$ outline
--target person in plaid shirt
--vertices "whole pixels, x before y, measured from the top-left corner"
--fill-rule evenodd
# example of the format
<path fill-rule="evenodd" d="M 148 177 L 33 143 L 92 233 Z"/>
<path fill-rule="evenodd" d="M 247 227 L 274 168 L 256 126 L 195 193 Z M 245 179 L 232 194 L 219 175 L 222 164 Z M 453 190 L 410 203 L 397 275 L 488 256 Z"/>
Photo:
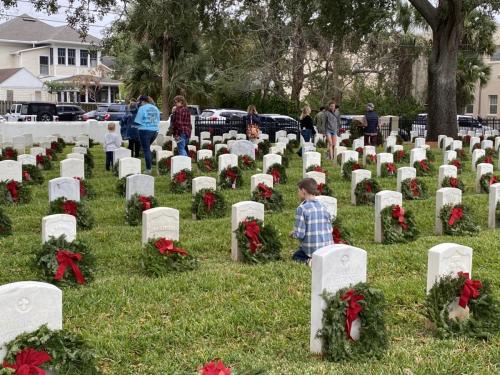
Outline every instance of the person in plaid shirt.
<path fill-rule="evenodd" d="M 292 258 L 295 261 L 309 264 L 313 253 L 320 248 L 333 244 L 331 217 L 326 207 L 319 201 L 315 199 L 319 194 L 315 180 L 311 178 L 306 178 L 299 182 L 298 187 L 298 195 L 301 203 L 296 210 L 295 223 L 294 229 L 291 233 L 291 237 L 298 239 L 300 243 L 299 249 L 294 254 Z"/>
<path fill-rule="evenodd" d="M 191 136 L 192 127 L 191 122 L 191 115 L 187 105 L 186 99 L 182 96 L 176 96 L 174 99 L 175 107 L 175 111 L 172 117 L 172 133 L 177 143 L 177 148 L 180 156 L 188 156 L 186 149 L 188 141 Z"/>

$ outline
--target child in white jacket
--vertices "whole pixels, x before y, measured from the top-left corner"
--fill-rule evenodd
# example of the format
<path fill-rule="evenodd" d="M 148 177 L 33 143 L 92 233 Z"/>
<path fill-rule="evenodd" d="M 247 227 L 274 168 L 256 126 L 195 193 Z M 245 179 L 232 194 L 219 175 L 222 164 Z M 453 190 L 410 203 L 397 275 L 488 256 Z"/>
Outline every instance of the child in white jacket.
<path fill-rule="evenodd" d="M 112 122 L 108 124 L 108 132 L 104 138 L 104 149 L 106 153 L 106 171 L 110 171 L 113 165 L 113 151 L 121 147 L 122 139 L 119 134 L 115 132 L 116 128 L 116 124 Z"/>

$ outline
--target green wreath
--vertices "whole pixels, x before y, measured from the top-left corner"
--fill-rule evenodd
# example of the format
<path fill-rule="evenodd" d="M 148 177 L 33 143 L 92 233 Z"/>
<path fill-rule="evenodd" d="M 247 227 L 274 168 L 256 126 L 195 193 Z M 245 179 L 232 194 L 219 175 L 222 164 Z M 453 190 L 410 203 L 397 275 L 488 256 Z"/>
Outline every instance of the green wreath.
<path fill-rule="evenodd" d="M 156 198 L 152 196 L 147 196 L 135 194 L 127 201 L 125 217 L 127 222 L 130 226 L 135 226 L 139 225 L 142 221 L 142 212 L 149 209 L 158 207 L 158 203 Z"/>
<path fill-rule="evenodd" d="M 460 298 L 464 284 L 468 278 L 463 274 L 459 274 L 458 276 L 448 275 L 441 277 L 432 287 L 426 297 L 423 315 L 430 321 L 430 325 L 437 337 L 444 338 L 452 338 L 461 336 L 465 336 L 483 340 L 491 338 L 499 329 L 499 318 L 500 312 L 498 307 L 498 303 L 494 297 L 489 280 L 483 280 L 479 289 L 479 296 L 476 298 L 471 297 L 468 301 L 467 306 L 469 310 L 468 318 L 462 319 L 450 319 L 449 312 L 450 314 L 449 306 Z"/>
<path fill-rule="evenodd" d="M 382 292 L 373 288 L 369 284 L 359 283 L 351 287 L 341 289 L 334 294 L 325 292 L 322 295 L 326 305 L 323 311 L 322 328 L 316 335 L 321 339 L 323 355 L 327 360 L 335 362 L 352 361 L 358 361 L 362 359 L 374 358 L 379 359 L 383 356 L 389 346 L 389 340 L 384 318 L 386 307 L 386 301 Z M 363 308 L 358 314 L 361 324 L 359 340 L 355 341 L 350 339 L 347 332 L 346 315 L 349 306 L 349 302 L 346 297 L 353 293 L 364 298 L 356 302 Z"/>
<path fill-rule="evenodd" d="M 199 150 L 199 142 L 197 140 L 193 139 L 191 140 L 190 140 L 188 144 L 192 146 L 195 146 L 197 150 L 198 148 Z"/>
<path fill-rule="evenodd" d="M 434 166 L 430 163 L 429 163 L 427 159 L 423 160 L 414 162 L 414 163 L 413 167 L 417 170 L 416 171 L 418 177 L 428 176 L 432 176 L 434 172 Z"/>
<path fill-rule="evenodd" d="M 14 374 L 15 370 L 5 367 L 5 364 L 15 365 L 17 355 L 25 350 L 33 349 L 38 352 L 44 352 L 48 354 L 51 359 L 36 367 L 46 370 L 52 369 L 57 374 L 66 374 L 95 375 L 100 373 L 97 364 L 97 357 L 94 351 L 90 348 L 81 335 L 73 333 L 67 330 L 50 330 L 47 325 L 43 325 L 35 331 L 22 334 L 6 344 L 6 353 L 3 370 L 0 363 L 0 374 Z"/>
<path fill-rule="evenodd" d="M 334 217 L 333 219 L 332 217 L 332 235 L 334 244 L 341 244 L 352 245 L 352 241 L 350 232 L 344 228 L 341 221 L 338 217 Z"/>
<path fill-rule="evenodd" d="M 14 148 L 10 147 L 6 147 L 6 148 L 2 150 L 2 160 L 17 160 L 18 152 Z"/>
<path fill-rule="evenodd" d="M 197 220 L 212 218 L 220 218 L 225 216 L 226 210 L 226 203 L 223 195 L 219 192 L 213 189 L 202 189 L 193 197 L 192 207 L 191 212 L 195 215 Z"/>
<path fill-rule="evenodd" d="M 410 159 L 409 155 L 406 151 L 402 150 L 398 150 L 393 153 L 393 158 L 395 163 L 408 163 Z"/>
<path fill-rule="evenodd" d="M 320 183 L 318 184 L 317 185 L 317 189 L 320 195 L 327 196 L 333 196 L 333 192 L 329 185 L 328 184 Z"/>
<path fill-rule="evenodd" d="M 117 162 L 113 164 L 112 168 L 112 172 L 115 177 L 118 177 L 119 175 L 119 163 L 117 160 Z M 86 173 L 86 170 L 85 171 Z"/>
<path fill-rule="evenodd" d="M 265 173 L 269 174 L 273 176 L 273 183 L 276 184 L 286 184 L 288 180 L 288 179 L 285 167 L 282 164 L 276 163 L 272 165 L 271 165 Z"/>
<path fill-rule="evenodd" d="M 457 169 L 457 174 L 461 174 L 461 173 L 463 169 L 463 164 L 461 160 L 457 158 L 458 159 L 453 159 L 447 164 L 455 166 Z"/>
<path fill-rule="evenodd" d="M 38 168 L 44 170 L 52 170 L 53 168 L 52 160 L 46 155 L 42 155 L 40 154 L 36 156 L 36 163 Z"/>
<path fill-rule="evenodd" d="M 494 148 L 486 148 L 485 151 L 485 155 L 487 156 L 491 156 L 493 159 L 496 155 L 496 153 Z"/>
<path fill-rule="evenodd" d="M 216 160 L 220 159 L 219 158 L 219 156 L 223 155 L 228 154 L 230 153 L 228 148 L 226 147 L 222 147 L 224 148 L 221 148 L 217 151 L 216 156 Z"/>
<path fill-rule="evenodd" d="M 4 209 L 0 207 L 0 237 L 4 237 L 8 236 L 12 234 L 12 222 L 9 216 L 5 213 Z"/>
<path fill-rule="evenodd" d="M 51 142 L 51 148 L 54 152 L 59 153 L 60 153 L 64 150 L 65 144 L 59 143 L 58 141 L 55 141 Z"/>
<path fill-rule="evenodd" d="M 463 162 L 468 160 L 468 156 L 467 152 L 463 149 L 456 149 L 457 157 L 459 159 Z"/>
<path fill-rule="evenodd" d="M 86 155 L 85 153 L 84 156 L 85 174 L 86 178 L 91 178 L 93 174 L 93 169 L 95 165 L 93 156 L 88 148 Z M 118 168 L 118 163 L 116 163 L 116 168 Z M 118 176 L 118 173 L 116 173 L 116 176 Z"/>
<path fill-rule="evenodd" d="M 96 197 L 96 192 L 92 185 L 89 183 L 87 179 L 75 178 L 79 181 L 80 193 L 80 198 L 83 199 L 92 199 Z"/>
<path fill-rule="evenodd" d="M 420 179 L 416 178 L 409 178 L 401 181 L 401 190 L 403 197 L 403 199 L 408 200 L 426 200 L 429 196 L 428 189 L 424 181 Z"/>
<path fill-rule="evenodd" d="M 405 243 L 415 241 L 419 234 L 413 213 L 409 210 L 405 210 L 400 206 L 396 205 L 392 205 L 385 208 L 381 211 L 381 219 L 383 238 L 383 244 Z M 396 216 L 399 211 L 403 215 Z M 403 222 L 398 221 L 404 219 Z"/>
<path fill-rule="evenodd" d="M 300 143 L 298 139 L 292 139 L 294 140 L 289 140 L 288 145 L 289 145 L 294 149 L 298 148 L 300 145 Z"/>
<path fill-rule="evenodd" d="M 238 157 L 238 164 L 240 169 L 243 170 L 252 170 L 256 168 L 256 164 L 255 160 L 247 155 L 243 155 Z"/>
<path fill-rule="evenodd" d="M 63 138 L 59 137 L 57 138 L 57 142 L 59 145 L 60 148 L 61 146 L 61 153 L 66 146 L 66 143 Z"/>
<path fill-rule="evenodd" d="M 257 156 L 258 154 L 259 159 L 262 159 L 264 155 L 266 155 L 269 153 L 271 145 L 269 141 L 267 140 L 262 140 L 262 141 L 258 143 Z"/>
<path fill-rule="evenodd" d="M 262 183 L 260 183 L 252 193 L 252 200 L 260 203 L 264 204 L 265 211 L 274 212 L 282 212 L 284 205 L 283 197 L 281 193 L 269 187 Z"/>
<path fill-rule="evenodd" d="M 373 165 L 377 163 L 377 155 L 375 154 L 367 154 L 365 160 L 367 165 Z"/>
<path fill-rule="evenodd" d="M 498 203 L 497 201 L 495 213 L 496 222 L 497 226 L 500 226 L 500 200 Z"/>
<path fill-rule="evenodd" d="M 160 238 L 151 240 L 145 245 L 142 258 L 142 266 L 147 274 L 156 277 L 162 277 L 174 272 L 181 272 L 193 270 L 198 267 L 198 262 L 196 258 L 191 255 L 184 249 L 180 247 L 180 243 L 176 241 L 172 241 L 164 238 Z"/>
<path fill-rule="evenodd" d="M 388 162 L 386 163 L 382 163 L 380 169 L 381 173 L 381 177 L 385 178 L 388 177 L 395 177 L 397 174 L 397 168 L 395 164 L 393 163 Z"/>
<path fill-rule="evenodd" d="M 465 190 L 465 186 L 461 179 L 447 176 L 447 177 L 444 178 L 442 182 L 441 187 L 448 187 L 457 188 L 461 190 L 463 193 Z"/>
<path fill-rule="evenodd" d="M 48 214 L 68 214 L 76 217 L 77 223 L 78 228 L 83 230 L 90 229 L 94 226 L 95 219 L 86 205 L 82 202 L 78 202 L 70 200 L 67 200 L 63 197 L 61 197 L 51 202 L 50 203 L 49 210 Z"/>
<path fill-rule="evenodd" d="M 132 174 L 130 174 L 117 180 L 116 187 L 116 191 L 118 195 L 124 197 L 126 194 L 126 178 Z"/>
<path fill-rule="evenodd" d="M 482 163 L 493 164 L 493 157 L 486 155 L 484 155 L 477 159 L 475 166 L 476 170 L 477 168 L 477 166 Z"/>
<path fill-rule="evenodd" d="M 192 170 L 184 169 L 173 175 L 170 184 L 170 191 L 175 194 L 180 194 L 186 192 L 191 192 L 193 175 Z"/>
<path fill-rule="evenodd" d="M 340 146 L 347 147 L 347 148 L 351 148 L 352 146 L 352 141 L 349 139 L 343 139 L 340 144 Z"/>
<path fill-rule="evenodd" d="M 323 139 L 319 139 L 316 143 L 316 148 L 323 149 L 327 148 L 327 144 L 326 143 Z"/>
<path fill-rule="evenodd" d="M 319 165 L 310 165 L 306 170 L 306 172 L 315 172 L 324 173 L 325 175 L 325 177 L 327 177 L 328 171 L 324 168 Z"/>
<path fill-rule="evenodd" d="M 40 185 L 44 183 L 44 177 L 39 168 L 33 165 L 29 165 L 25 164 L 23 165 L 22 166 L 22 170 L 23 182 L 29 185 Z"/>
<path fill-rule="evenodd" d="M 343 164 L 342 169 L 342 175 L 345 180 L 349 180 L 350 181 L 352 177 L 352 171 L 362 169 L 362 165 L 357 162 L 352 160 L 348 160 Z"/>
<path fill-rule="evenodd" d="M 204 150 L 209 150 L 213 151 L 214 147 L 215 146 L 211 143 L 206 143 L 202 145 L 201 149 Z"/>
<path fill-rule="evenodd" d="M 0 205 L 21 204 L 26 204 L 30 202 L 32 198 L 31 191 L 28 184 L 21 183 L 13 180 L 0 182 Z"/>
<path fill-rule="evenodd" d="M 434 162 L 436 161 L 436 157 L 434 151 L 433 153 L 430 149 L 426 149 L 426 159 L 430 162 Z"/>
<path fill-rule="evenodd" d="M 218 183 L 221 189 L 235 189 L 240 188 L 243 184 L 243 179 L 241 169 L 238 167 L 229 167 L 223 170 L 222 170 L 220 174 Z"/>
<path fill-rule="evenodd" d="M 477 144 L 476 142 L 472 148 L 472 152 L 477 149 L 481 149 L 481 147 L 480 142 L 477 142 Z"/>
<path fill-rule="evenodd" d="M 490 186 L 496 183 L 500 182 L 499 178 L 491 173 L 487 173 L 482 175 L 479 182 L 480 182 L 481 192 L 484 193 L 489 193 L 490 189 Z"/>
<path fill-rule="evenodd" d="M 46 242 L 42 246 L 36 253 L 35 266 L 41 269 L 42 278 L 48 282 L 58 285 L 71 286 L 75 286 L 90 283 L 93 279 L 93 270 L 95 263 L 95 259 L 85 243 L 76 240 L 71 242 L 67 241 L 65 235 L 62 235 L 58 238 L 52 237 Z M 60 263 L 57 259 L 58 253 L 60 250 L 70 252 L 82 258 L 78 260 L 73 259 L 73 263 L 77 266 L 80 271 L 83 278 L 83 282 L 78 282 L 77 278 L 70 265 L 61 268 Z M 60 272 L 59 279 L 55 278 L 59 270 Z"/>
<path fill-rule="evenodd" d="M 168 156 L 170 157 L 160 159 L 157 165 L 159 175 L 167 175 L 170 173 L 171 167 L 171 162 L 172 156 Z"/>
<path fill-rule="evenodd" d="M 264 226 L 262 221 L 249 216 L 248 218 L 240 223 L 238 227 L 235 231 L 239 250 L 242 252 L 244 260 L 249 263 L 264 263 L 281 259 L 281 255 L 282 244 L 279 238 L 279 235 L 275 228 L 270 225 Z M 253 228 L 258 228 L 258 234 L 256 234 L 256 241 L 250 240 L 246 233 L 246 226 L 248 225 Z"/>
<path fill-rule="evenodd" d="M 443 229 L 443 233 L 447 235 L 455 236 L 472 235 L 476 235 L 479 231 L 479 226 L 476 225 L 471 217 L 468 207 L 461 204 L 457 205 L 448 204 L 442 207 L 439 217 L 442 223 Z M 462 211 L 462 214 L 460 218 L 453 221 L 451 220 L 453 211 L 454 209 L 458 209 Z"/>
<path fill-rule="evenodd" d="M 200 171 L 208 173 L 213 172 L 216 170 L 216 162 L 214 158 L 213 157 L 211 158 L 205 158 L 197 161 L 197 164 Z"/>
<path fill-rule="evenodd" d="M 356 205 L 373 205 L 375 202 L 375 195 L 381 191 L 380 185 L 378 183 L 375 179 L 364 179 L 356 185 L 355 192 L 356 201 Z"/>
<path fill-rule="evenodd" d="M 58 160 L 57 153 L 53 150 L 50 148 L 46 149 L 45 148 L 45 153 L 48 158 L 52 161 L 56 161 Z"/>

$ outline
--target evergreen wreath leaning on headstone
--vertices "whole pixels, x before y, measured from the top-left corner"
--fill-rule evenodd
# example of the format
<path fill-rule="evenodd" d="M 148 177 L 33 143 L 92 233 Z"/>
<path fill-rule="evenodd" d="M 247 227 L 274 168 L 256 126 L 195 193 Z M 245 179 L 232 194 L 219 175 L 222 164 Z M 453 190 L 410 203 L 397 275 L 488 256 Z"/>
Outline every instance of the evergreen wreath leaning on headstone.
<path fill-rule="evenodd" d="M 264 226 L 262 221 L 252 217 L 248 217 L 240 223 L 235 231 L 238 243 L 238 247 L 243 255 L 243 259 L 248 263 L 263 263 L 280 259 L 282 246 L 278 233 L 273 226 L 269 225 Z"/>
<path fill-rule="evenodd" d="M 192 208 L 192 213 L 197 217 L 195 218 L 199 220 L 211 218 L 219 218 L 225 216 L 226 208 L 226 203 L 223 195 L 219 192 L 213 189 L 202 189 L 196 193 L 193 199 Z"/>
<path fill-rule="evenodd" d="M 182 272 L 196 269 L 198 266 L 198 261 L 183 248 L 178 241 L 174 241 L 161 237 L 163 238 L 152 239 L 145 245 L 143 253 L 142 262 L 143 267 L 147 274 L 152 276 L 159 277 L 165 276 L 172 272 Z"/>

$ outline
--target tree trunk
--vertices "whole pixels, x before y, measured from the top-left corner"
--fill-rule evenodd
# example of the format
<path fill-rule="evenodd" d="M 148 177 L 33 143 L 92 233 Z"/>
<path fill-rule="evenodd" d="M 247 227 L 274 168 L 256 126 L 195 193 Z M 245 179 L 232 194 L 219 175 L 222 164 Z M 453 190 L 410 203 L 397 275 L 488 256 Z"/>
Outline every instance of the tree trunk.
<path fill-rule="evenodd" d="M 300 105 L 300 95 L 303 87 L 303 83 L 305 78 L 304 69 L 306 53 L 305 39 L 304 38 L 302 24 L 300 18 L 295 18 L 295 28 L 293 38 L 293 45 L 292 68 L 292 84 L 291 101 L 297 105 L 297 109 Z"/>
<path fill-rule="evenodd" d="M 397 73 L 397 96 L 399 101 L 402 101 L 411 97 L 412 84 L 413 82 L 412 72 L 414 60 L 414 57 L 411 50 L 404 46 L 400 46 L 399 51 L 399 57 Z"/>
<path fill-rule="evenodd" d="M 162 52 L 162 85 L 161 89 L 162 97 L 162 120 L 168 120 L 170 113 L 170 97 L 169 93 L 170 75 L 169 65 L 172 57 L 172 38 L 165 34 L 163 41 Z"/>

